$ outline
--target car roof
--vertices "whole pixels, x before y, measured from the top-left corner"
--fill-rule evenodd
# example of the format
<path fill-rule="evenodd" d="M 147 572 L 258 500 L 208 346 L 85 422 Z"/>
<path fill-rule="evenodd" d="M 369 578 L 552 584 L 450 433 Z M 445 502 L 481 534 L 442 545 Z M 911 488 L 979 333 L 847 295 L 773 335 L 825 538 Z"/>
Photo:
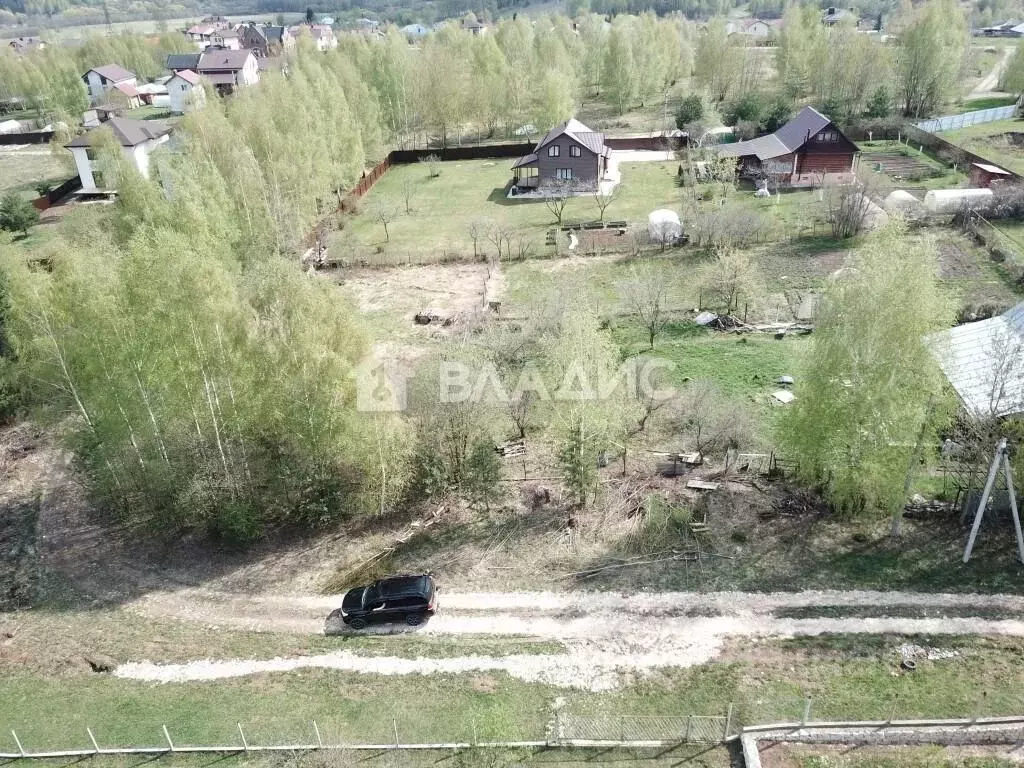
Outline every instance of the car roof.
<path fill-rule="evenodd" d="M 415 576 L 401 576 L 391 577 L 379 580 L 375 585 L 382 595 L 392 597 L 414 595 L 424 595 L 429 592 L 430 581 L 429 576 L 421 575 Z"/>

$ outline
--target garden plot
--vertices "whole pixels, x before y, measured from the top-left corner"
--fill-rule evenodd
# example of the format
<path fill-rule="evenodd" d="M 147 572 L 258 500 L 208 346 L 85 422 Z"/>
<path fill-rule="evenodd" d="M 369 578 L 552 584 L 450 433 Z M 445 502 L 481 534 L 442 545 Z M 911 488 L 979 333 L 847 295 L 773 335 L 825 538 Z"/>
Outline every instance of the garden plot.
<path fill-rule="evenodd" d="M 915 158 L 896 151 L 864 153 L 863 160 L 873 169 L 877 169 L 897 181 L 919 182 L 929 178 L 942 175 L 931 163 L 923 159 Z M 923 190 L 912 188 L 907 190 L 919 198 L 923 198 Z"/>

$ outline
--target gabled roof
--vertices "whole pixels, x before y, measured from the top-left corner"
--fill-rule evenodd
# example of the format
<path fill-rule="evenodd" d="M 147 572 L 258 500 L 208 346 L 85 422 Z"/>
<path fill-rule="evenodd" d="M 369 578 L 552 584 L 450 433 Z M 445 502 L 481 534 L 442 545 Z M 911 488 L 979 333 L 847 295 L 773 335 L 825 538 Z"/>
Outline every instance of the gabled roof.
<path fill-rule="evenodd" d="M 95 72 L 105 79 L 115 83 L 136 78 L 135 74 L 115 64 L 109 64 L 87 70 L 86 75 L 90 72 Z"/>
<path fill-rule="evenodd" d="M 813 136 L 832 123 L 830 119 L 812 107 L 806 106 L 794 117 L 772 134 L 745 141 L 720 146 L 716 150 L 719 156 L 726 157 L 756 156 L 760 161 L 792 153 L 798 149 Z"/>
<path fill-rule="evenodd" d="M 198 53 L 190 53 L 186 54 L 168 54 L 166 64 L 167 69 L 174 71 L 187 70 L 195 70 L 199 63 L 202 54 Z"/>
<path fill-rule="evenodd" d="M 201 55 L 196 69 L 200 74 L 204 74 L 208 71 L 237 71 L 243 69 L 247 61 L 252 55 L 251 51 L 246 49 L 238 51 L 224 50 L 219 50 L 205 53 Z"/>
<path fill-rule="evenodd" d="M 928 340 L 932 353 L 968 411 L 979 417 L 1001 417 L 1024 413 L 1024 301 L 1001 315 L 984 320 L 965 324 L 932 336 Z"/>
<path fill-rule="evenodd" d="M 189 69 L 185 69 L 176 72 L 174 76 L 183 80 L 194 86 L 199 84 L 200 76 L 195 72 Z"/>
<path fill-rule="evenodd" d="M 83 135 L 76 138 L 66 145 L 68 148 L 92 146 L 95 140 L 95 131 L 108 126 L 122 147 L 133 147 L 158 138 L 170 133 L 172 126 L 164 121 L 154 120 L 138 120 L 118 117 L 114 117 Z"/>
<path fill-rule="evenodd" d="M 595 154 L 606 154 L 606 149 L 603 133 L 593 131 L 573 117 L 567 121 L 552 129 L 537 145 L 534 150 L 535 154 L 555 139 L 563 135 L 568 136 Z"/>

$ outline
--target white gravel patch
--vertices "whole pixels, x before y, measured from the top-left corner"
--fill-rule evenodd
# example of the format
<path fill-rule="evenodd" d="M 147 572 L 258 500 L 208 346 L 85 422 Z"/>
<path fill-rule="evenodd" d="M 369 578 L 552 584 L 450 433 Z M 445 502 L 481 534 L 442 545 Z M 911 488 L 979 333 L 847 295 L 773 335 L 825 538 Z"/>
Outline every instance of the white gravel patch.
<path fill-rule="evenodd" d="M 448 674 L 502 671 L 519 680 L 600 692 L 618 687 L 629 674 L 643 674 L 654 669 L 690 667 L 712 661 L 730 637 L 787 637 L 842 633 L 894 634 L 935 636 L 956 634 L 1024 636 L 1024 622 L 962 618 L 911 619 L 899 618 L 857 618 L 775 619 L 752 611 L 744 615 L 701 617 L 644 615 L 652 607 L 614 611 L 604 607 L 571 616 L 544 615 L 544 611 L 572 609 L 561 596 L 546 604 L 535 600 L 526 614 L 461 615 L 462 605 L 447 599 L 449 612 L 435 617 L 416 632 L 434 635 L 517 635 L 557 639 L 567 647 L 566 653 L 498 656 L 471 655 L 449 658 L 366 657 L 346 650 L 313 656 L 264 660 L 205 660 L 181 664 L 129 663 L 116 668 L 115 676 L 155 682 L 182 682 L 212 680 L 308 668 L 322 668 L 377 675 Z M 524 608 L 517 597 L 507 596 L 506 607 Z"/>

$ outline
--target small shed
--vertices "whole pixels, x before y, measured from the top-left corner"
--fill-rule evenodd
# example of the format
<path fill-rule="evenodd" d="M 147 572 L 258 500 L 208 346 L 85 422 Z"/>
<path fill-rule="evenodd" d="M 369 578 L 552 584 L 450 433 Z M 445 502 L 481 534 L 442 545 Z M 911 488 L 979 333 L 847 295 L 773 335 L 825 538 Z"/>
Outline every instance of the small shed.
<path fill-rule="evenodd" d="M 1002 168 L 991 164 L 974 162 L 970 164 L 969 177 L 969 182 L 972 187 L 981 188 L 987 188 L 996 183 L 1009 180 L 1013 176 L 1010 172 Z"/>
<path fill-rule="evenodd" d="M 650 239 L 654 242 L 665 245 L 675 243 L 682 235 L 682 229 L 679 216 L 673 211 L 666 209 L 658 209 L 649 214 L 648 221 L 648 230 Z"/>

